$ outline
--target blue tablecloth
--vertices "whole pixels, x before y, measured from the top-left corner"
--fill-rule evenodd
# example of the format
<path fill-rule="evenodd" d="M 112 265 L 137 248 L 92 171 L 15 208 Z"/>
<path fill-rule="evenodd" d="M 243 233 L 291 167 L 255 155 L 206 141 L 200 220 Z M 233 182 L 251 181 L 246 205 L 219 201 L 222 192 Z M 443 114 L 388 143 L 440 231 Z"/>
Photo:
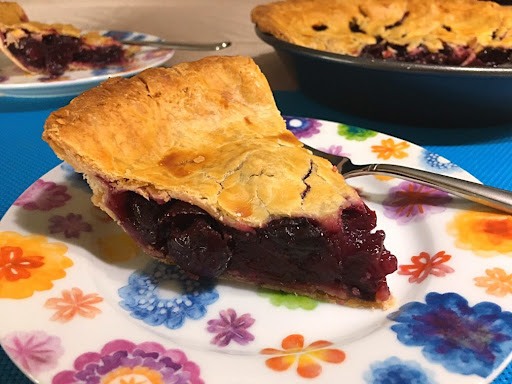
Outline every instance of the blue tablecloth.
<path fill-rule="evenodd" d="M 504 126 L 467 129 L 416 128 L 379 123 L 368 121 L 341 113 L 315 103 L 297 92 L 276 92 L 275 97 L 279 108 L 283 114 L 324 119 L 342 122 L 375 130 L 399 137 L 422 146 L 447 158 L 472 174 L 486 184 L 512 191 L 512 116 L 510 125 Z M 19 100 L 0 97 L 0 218 L 20 194 L 39 177 L 61 162 L 40 138 L 44 121 L 52 110 L 68 103 L 69 97 L 51 100 Z M 30 383 L 10 361 L 0 347 L 0 384 L 26 384 Z M 512 364 L 492 383 L 496 384 L 512 384 Z"/>

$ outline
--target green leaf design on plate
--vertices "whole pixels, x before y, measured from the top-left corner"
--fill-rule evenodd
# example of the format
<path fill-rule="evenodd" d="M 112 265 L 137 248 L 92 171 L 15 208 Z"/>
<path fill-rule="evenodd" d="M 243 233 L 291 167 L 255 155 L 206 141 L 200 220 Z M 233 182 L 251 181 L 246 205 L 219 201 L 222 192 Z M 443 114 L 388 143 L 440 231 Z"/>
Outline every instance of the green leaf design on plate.
<path fill-rule="evenodd" d="M 357 127 L 344 124 L 338 124 L 338 134 L 344 137 L 348 140 L 363 141 L 378 134 L 376 131 L 369 130 L 362 128 Z"/>
<path fill-rule="evenodd" d="M 293 310 L 299 308 L 306 310 L 312 310 L 316 308 L 319 302 L 315 300 L 308 297 L 300 296 L 293 294 L 265 289 L 258 289 L 258 296 L 269 298 L 271 303 L 275 306 L 284 306 L 288 308 Z"/>

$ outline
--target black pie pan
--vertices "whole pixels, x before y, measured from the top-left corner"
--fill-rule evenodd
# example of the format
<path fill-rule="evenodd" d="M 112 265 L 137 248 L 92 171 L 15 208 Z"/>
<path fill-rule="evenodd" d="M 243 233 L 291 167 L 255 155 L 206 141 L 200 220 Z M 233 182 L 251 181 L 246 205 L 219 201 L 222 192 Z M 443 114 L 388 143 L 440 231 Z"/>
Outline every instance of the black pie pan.
<path fill-rule="evenodd" d="M 512 66 L 490 67 L 466 67 L 410 63 L 355 57 L 316 50 L 289 43 L 261 31 L 256 26 L 256 33 L 259 38 L 273 47 L 282 61 L 295 78 L 301 92 L 317 101 L 332 108 L 357 117 L 385 122 L 426 127 L 486 127 L 512 123 Z"/>

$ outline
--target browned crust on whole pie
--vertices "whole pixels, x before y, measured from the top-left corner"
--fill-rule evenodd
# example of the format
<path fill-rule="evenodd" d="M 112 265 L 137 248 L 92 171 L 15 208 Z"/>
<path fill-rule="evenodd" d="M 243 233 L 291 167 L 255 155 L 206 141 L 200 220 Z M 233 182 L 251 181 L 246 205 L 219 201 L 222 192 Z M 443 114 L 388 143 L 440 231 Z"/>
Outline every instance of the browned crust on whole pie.
<path fill-rule="evenodd" d="M 389 43 L 407 47 L 408 51 L 413 51 L 421 45 L 426 46 L 430 52 L 437 52 L 443 48 L 443 43 L 455 46 L 463 46 L 473 48 L 476 53 L 486 47 L 512 48 L 512 7 L 500 5 L 491 1 L 466 0 L 289 0 L 270 3 L 255 7 L 251 12 L 252 21 L 264 32 L 291 43 L 320 50 L 357 56 L 364 46 L 378 43 L 378 37 Z"/>

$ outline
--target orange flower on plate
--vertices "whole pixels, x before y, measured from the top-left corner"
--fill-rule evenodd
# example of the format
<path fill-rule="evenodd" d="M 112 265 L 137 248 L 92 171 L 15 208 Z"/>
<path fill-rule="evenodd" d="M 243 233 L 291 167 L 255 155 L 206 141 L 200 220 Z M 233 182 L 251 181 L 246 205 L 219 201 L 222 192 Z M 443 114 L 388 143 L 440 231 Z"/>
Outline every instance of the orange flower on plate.
<path fill-rule="evenodd" d="M 488 276 L 483 276 L 474 278 L 475 286 L 487 288 L 486 291 L 488 294 L 499 297 L 503 297 L 510 293 L 512 295 L 512 274 L 507 274 L 503 269 L 499 268 L 495 268 L 491 269 L 486 269 L 486 275 Z"/>
<path fill-rule="evenodd" d="M 377 153 L 377 157 L 383 159 L 387 160 L 393 157 L 400 159 L 407 157 L 409 155 L 405 151 L 410 145 L 404 141 L 396 143 L 392 138 L 381 140 L 381 145 L 374 145 L 370 148 L 372 148 L 372 152 Z"/>
<path fill-rule="evenodd" d="M 37 235 L 24 236 L 14 232 L 0 232 L 0 298 L 22 299 L 32 296 L 34 292 L 47 290 L 53 287 L 53 280 L 63 278 L 66 274 L 65 269 L 72 266 L 73 262 L 65 255 L 67 248 L 63 243 L 49 243 L 45 236 Z"/>
<path fill-rule="evenodd" d="M 320 375 L 322 371 L 322 366 L 317 362 L 320 360 L 330 363 L 339 364 L 345 360 L 345 353 L 339 349 L 325 348 L 332 345 L 332 343 L 324 340 L 315 341 L 304 349 L 304 337 L 299 334 L 292 334 L 283 339 L 281 347 L 285 350 L 280 350 L 272 348 L 263 349 L 260 353 L 266 355 L 280 355 L 266 360 L 265 364 L 271 369 L 277 371 L 284 371 L 290 368 L 298 358 L 298 363 L 297 372 L 301 377 L 308 378 L 314 378 Z"/>
<path fill-rule="evenodd" d="M 456 246 L 463 249 L 471 250 L 480 256 L 488 257 L 498 254 L 504 254 L 512 257 L 512 215 L 481 211 L 466 211 L 456 215 L 453 221 L 449 223 L 447 229 L 448 233 L 456 237 Z"/>
<path fill-rule="evenodd" d="M 442 277 L 449 273 L 454 272 L 453 268 L 443 264 L 450 260 L 451 256 L 442 251 L 440 251 L 431 257 L 427 252 L 421 252 L 420 255 L 414 256 L 411 257 L 412 265 L 400 265 L 398 273 L 400 275 L 410 275 L 409 282 L 412 283 L 420 283 L 425 280 L 430 273 L 435 276 Z"/>
<path fill-rule="evenodd" d="M 17 247 L 5 246 L 0 248 L 0 278 L 4 278 L 8 281 L 15 281 L 28 278 L 31 276 L 30 270 L 38 268 L 44 265 L 43 258 L 42 256 L 24 256 L 22 248 Z"/>
<path fill-rule="evenodd" d="M 97 293 L 93 293 L 85 295 L 81 289 L 77 288 L 73 288 L 70 290 L 62 290 L 62 298 L 51 298 L 47 300 L 44 306 L 47 308 L 57 310 L 50 320 L 64 323 L 70 321 L 77 315 L 91 319 L 102 312 L 102 311 L 93 305 L 104 301 Z"/>

